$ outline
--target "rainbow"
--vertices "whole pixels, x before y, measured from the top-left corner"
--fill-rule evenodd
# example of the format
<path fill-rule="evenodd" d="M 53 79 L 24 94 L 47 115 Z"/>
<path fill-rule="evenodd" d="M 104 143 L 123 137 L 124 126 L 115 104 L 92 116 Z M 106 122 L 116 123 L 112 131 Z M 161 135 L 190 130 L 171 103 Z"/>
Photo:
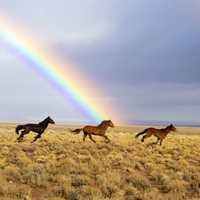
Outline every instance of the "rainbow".
<path fill-rule="evenodd" d="M 60 91 L 62 95 L 74 102 L 77 108 L 78 107 L 82 113 L 83 113 L 88 117 L 94 122 L 98 122 L 108 117 L 102 110 L 109 111 L 105 108 L 100 110 L 101 106 L 91 97 L 95 97 L 94 91 L 88 90 L 84 88 L 88 88 L 85 79 L 83 82 L 83 77 L 79 73 L 75 72 L 75 67 L 71 64 L 67 64 L 62 63 L 56 59 L 49 53 L 47 54 L 41 47 L 35 46 L 36 42 L 32 41 L 27 35 L 21 33 L 19 30 L 23 30 L 20 28 L 15 28 L 9 24 L 6 20 L 0 20 L 0 40 L 13 51 L 21 58 L 27 62 L 29 67 L 30 66 L 46 79 L 55 87 Z"/>

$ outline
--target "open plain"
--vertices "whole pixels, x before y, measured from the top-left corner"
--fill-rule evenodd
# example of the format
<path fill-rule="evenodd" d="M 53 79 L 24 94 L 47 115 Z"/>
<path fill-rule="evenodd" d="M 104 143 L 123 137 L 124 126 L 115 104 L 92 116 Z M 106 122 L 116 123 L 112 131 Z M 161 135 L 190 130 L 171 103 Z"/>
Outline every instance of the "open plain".
<path fill-rule="evenodd" d="M 15 130 L 16 124 L 0 124 L 0 200 L 110 200 L 185 200 L 196 200 L 200 199 L 200 128 L 177 128 L 177 133 L 170 133 L 164 141 L 162 146 L 151 144 L 157 140 L 153 137 L 149 138 L 143 143 L 138 139 L 135 139 L 135 135 L 146 127 L 135 126 L 129 127 L 117 127 L 108 131 L 107 135 L 110 139 L 112 143 L 105 143 L 104 139 L 99 137 L 94 137 L 98 144 L 93 143 L 87 138 L 85 143 L 82 142 L 83 134 L 75 135 L 69 132 L 69 126 L 59 125 L 49 127 L 41 139 L 34 143 L 30 143 L 35 135 L 32 133 L 26 136 L 24 141 L 20 143 L 15 142 L 17 137 Z M 70 128 L 76 128 L 71 125 Z"/>

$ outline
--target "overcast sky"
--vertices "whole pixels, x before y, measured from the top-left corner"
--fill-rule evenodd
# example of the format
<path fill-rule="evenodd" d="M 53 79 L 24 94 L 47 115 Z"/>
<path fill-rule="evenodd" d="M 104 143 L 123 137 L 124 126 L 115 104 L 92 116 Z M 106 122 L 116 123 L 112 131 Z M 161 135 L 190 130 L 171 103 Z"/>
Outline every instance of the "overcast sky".
<path fill-rule="evenodd" d="M 34 39 L 55 53 L 62 61 L 74 63 L 77 69 L 99 89 L 105 94 L 100 97 L 102 102 L 111 104 L 115 111 L 125 120 L 157 120 L 180 121 L 200 121 L 200 42 L 199 38 L 200 32 L 200 0 L 169 0 L 165 1 L 155 0 L 73 0 L 59 0 L 55 1 L 43 0 L 0 0 L 0 12 L 14 23 L 23 27 L 29 32 Z M 44 79 L 39 76 L 25 63 L 5 47 L 0 39 L 0 88 L 1 92 L 0 105 L 0 121 L 38 121 L 47 115 L 51 115 L 56 121 L 77 123 L 88 120 L 79 113 L 76 105 L 71 103 L 58 92 Z"/>

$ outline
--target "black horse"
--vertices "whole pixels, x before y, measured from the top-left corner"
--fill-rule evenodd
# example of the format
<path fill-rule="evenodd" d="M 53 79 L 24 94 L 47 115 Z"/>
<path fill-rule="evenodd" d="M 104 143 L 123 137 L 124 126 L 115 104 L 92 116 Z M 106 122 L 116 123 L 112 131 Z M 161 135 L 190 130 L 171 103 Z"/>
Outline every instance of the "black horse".
<path fill-rule="evenodd" d="M 49 122 L 51 124 L 55 124 L 55 122 L 49 117 L 48 117 L 41 122 L 37 124 L 32 124 L 18 125 L 16 128 L 16 132 L 19 136 L 20 133 L 20 135 L 17 139 L 18 142 L 21 142 L 23 140 L 24 136 L 25 135 L 29 133 L 31 131 L 37 133 L 38 133 L 34 139 L 33 142 L 34 142 L 41 137 L 41 136 L 44 132 L 48 126 Z M 22 130 L 21 132 L 19 131 Z"/>

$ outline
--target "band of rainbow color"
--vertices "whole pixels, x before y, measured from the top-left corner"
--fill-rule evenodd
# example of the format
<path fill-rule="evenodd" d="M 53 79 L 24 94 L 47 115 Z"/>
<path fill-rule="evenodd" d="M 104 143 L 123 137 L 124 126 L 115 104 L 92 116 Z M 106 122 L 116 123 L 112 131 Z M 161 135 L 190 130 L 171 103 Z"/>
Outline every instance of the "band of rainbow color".
<path fill-rule="evenodd" d="M 73 100 L 83 113 L 88 115 L 93 122 L 98 122 L 102 120 L 107 118 L 105 114 L 100 111 L 98 105 L 94 105 L 94 102 L 88 97 L 84 96 L 84 89 L 81 89 L 80 86 L 78 88 L 79 76 L 76 80 L 72 80 L 70 76 L 65 72 L 64 68 L 59 66 L 51 57 L 47 55 L 39 49 L 35 48 L 33 43 L 30 39 L 26 40 L 25 37 L 20 34 L 0 21 L 0 39 L 13 50 L 16 51 L 18 56 L 24 59 L 29 63 L 28 66 L 33 68 L 53 85 L 65 96 L 69 99 Z M 68 69 L 69 68 L 74 66 L 67 65 Z"/>

